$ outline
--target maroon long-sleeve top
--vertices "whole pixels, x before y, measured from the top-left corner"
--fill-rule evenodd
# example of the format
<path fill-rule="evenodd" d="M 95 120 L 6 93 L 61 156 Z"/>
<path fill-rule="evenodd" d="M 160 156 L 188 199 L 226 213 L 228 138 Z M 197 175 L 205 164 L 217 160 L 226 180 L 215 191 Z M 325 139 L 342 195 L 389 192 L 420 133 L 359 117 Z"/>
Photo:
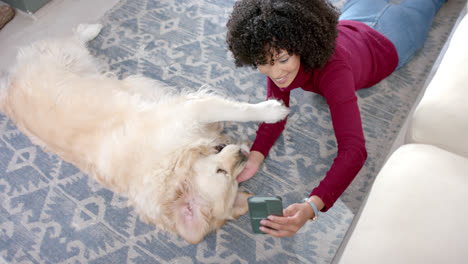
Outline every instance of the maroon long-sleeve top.
<path fill-rule="evenodd" d="M 324 96 L 329 107 L 338 148 L 338 152 L 331 167 L 319 185 L 309 195 L 316 195 L 322 199 L 325 205 L 322 211 L 326 211 L 330 208 L 349 185 L 363 166 L 367 156 L 359 108 L 356 94 L 356 90 L 373 86 L 389 75 L 396 69 L 398 62 L 398 56 L 394 45 L 388 38 L 363 23 L 355 21 L 343 20 L 338 23 L 338 33 L 334 55 L 322 69 L 316 69 L 306 72 L 302 65 L 294 81 L 287 88 L 280 88 L 268 77 L 267 82 L 267 99 L 273 98 L 281 100 L 289 107 L 290 90 L 300 87 L 306 91 L 313 92 Z M 259 151 L 266 157 L 269 151 L 285 127 L 286 120 L 271 124 L 262 123 L 259 127 L 256 138 L 251 150 Z"/>

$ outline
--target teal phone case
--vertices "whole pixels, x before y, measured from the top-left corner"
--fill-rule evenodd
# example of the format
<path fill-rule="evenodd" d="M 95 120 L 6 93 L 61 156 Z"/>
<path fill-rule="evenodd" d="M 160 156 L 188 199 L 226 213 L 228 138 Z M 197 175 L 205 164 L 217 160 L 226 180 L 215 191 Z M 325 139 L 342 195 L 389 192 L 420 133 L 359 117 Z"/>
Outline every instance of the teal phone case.
<path fill-rule="evenodd" d="M 260 225 L 260 221 L 270 215 L 275 215 L 282 216 L 283 207 L 282 206 L 282 201 L 281 197 L 276 196 L 272 197 L 252 196 L 248 198 L 249 214 L 253 232 L 263 234 L 265 233 L 259 230 Z"/>

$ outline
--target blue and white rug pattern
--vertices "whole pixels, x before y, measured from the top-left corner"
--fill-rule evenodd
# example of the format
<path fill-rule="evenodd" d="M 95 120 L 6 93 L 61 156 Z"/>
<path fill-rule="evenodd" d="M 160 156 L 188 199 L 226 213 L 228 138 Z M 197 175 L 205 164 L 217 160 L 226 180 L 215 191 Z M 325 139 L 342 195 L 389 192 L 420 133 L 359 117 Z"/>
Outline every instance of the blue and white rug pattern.
<path fill-rule="evenodd" d="M 208 236 L 199 245 L 191 245 L 174 235 L 155 231 L 154 227 L 141 222 L 133 209 L 127 206 L 126 199 L 101 186 L 70 164 L 32 144 L 5 115 L 0 113 L 0 259 L 8 263 L 330 263 L 353 219 L 391 148 L 392 144 L 426 79 L 435 60 L 462 8 L 465 1 L 455 0 L 445 4 L 437 16 L 424 49 L 405 67 L 374 87 L 359 91 L 359 100 L 369 157 L 363 169 L 335 206 L 313 223 L 308 223 L 295 237 L 279 239 L 252 233 L 247 215 L 226 224 L 221 230 Z M 206 84 L 223 94 L 242 101 L 259 102 L 266 98 L 265 77 L 253 69 L 236 69 L 225 44 L 225 25 L 235 0 L 122 0 L 99 21 L 104 25 L 103 31 L 90 45 L 91 52 L 111 71 L 122 77 L 138 73 L 157 79 L 180 89 L 196 89 Z M 336 155 L 336 143 L 326 102 L 320 96 L 296 90 L 292 93 L 291 104 L 292 113 L 286 129 L 274 147 L 261 170 L 253 179 L 241 184 L 241 188 L 260 195 L 277 195 L 283 197 L 284 206 L 300 201 L 321 181 Z M 228 123 L 225 130 L 232 137 L 254 139 L 257 124 Z M 346 0 L 335 0 L 336 7 L 342 7 Z"/>

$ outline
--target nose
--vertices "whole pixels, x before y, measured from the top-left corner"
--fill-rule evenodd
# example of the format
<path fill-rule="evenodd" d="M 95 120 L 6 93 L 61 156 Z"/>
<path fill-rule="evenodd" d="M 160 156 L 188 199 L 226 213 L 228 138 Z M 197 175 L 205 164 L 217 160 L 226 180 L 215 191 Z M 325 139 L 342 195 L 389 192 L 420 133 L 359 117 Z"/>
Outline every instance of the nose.
<path fill-rule="evenodd" d="M 247 161 L 248 157 L 248 154 L 241 149 L 240 151 L 239 149 L 239 154 L 238 154 L 242 162 Z"/>
<path fill-rule="evenodd" d="M 282 72 L 281 67 L 277 64 L 279 63 L 276 63 L 272 65 L 268 65 L 265 69 L 265 73 L 261 72 L 264 74 L 269 77 L 273 79 L 278 79 L 282 77 Z"/>

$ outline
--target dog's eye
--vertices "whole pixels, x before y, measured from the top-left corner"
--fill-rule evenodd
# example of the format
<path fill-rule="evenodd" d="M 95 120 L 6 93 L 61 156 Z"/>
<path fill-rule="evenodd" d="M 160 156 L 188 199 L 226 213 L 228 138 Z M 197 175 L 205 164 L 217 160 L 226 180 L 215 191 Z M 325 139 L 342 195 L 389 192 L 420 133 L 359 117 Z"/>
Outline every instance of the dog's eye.
<path fill-rule="evenodd" d="M 227 171 L 223 169 L 219 168 L 217 169 L 217 173 L 220 173 L 227 174 Z"/>
<path fill-rule="evenodd" d="M 218 145 L 214 148 L 216 149 L 218 153 L 222 151 L 222 149 L 225 149 L 223 148 L 227 146 L 225 144 L 221 144 L 219 145 Z"/>

